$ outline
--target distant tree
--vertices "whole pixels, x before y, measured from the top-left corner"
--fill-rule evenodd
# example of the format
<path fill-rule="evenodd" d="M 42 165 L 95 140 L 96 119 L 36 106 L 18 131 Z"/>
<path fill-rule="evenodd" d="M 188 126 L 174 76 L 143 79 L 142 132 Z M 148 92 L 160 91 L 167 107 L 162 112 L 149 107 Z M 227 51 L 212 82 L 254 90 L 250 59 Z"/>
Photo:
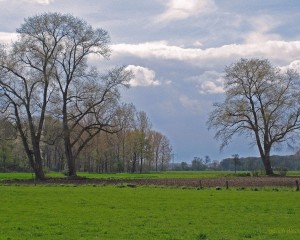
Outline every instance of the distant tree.
<path fill-rule="evenodd" d="M 211 163 L 211 160 L 209 156 L 207 154 L 204 159 L 205 164 L 208 165 Z"/>
<path fill-rule="evenodd" d="M 210 163 L 209 167 L 210 169 L 215 171 L 220 170 L 221 170 L 220 162 L 218 160 L 214 160 Z"/>
<path fill-rule="evenodd" d="M 155 166 L 155 171 L 158 171 L 160 157 L 162 148 L 162 144 L 163 136 L 161 133 L 155 131 L 151 131 L 150 135 L 151 143 L 153 150 L 153 155 Z"/>
<path fill-rule="evenodd" d="M 117 114 L 116 121 L 117 121 L 119 126 L 120 126 L 120 131 L 114 134 L 113 138 L 115 138 L 113 142 L 116 148 L 118 153 L 118 158 L 117 156 L 119 162 L 118 164 L 120 169 L 119 170 L 123 172 L 128 172 L 129 170 L 129 166 L 128 161 L 130 158 L 126 153 L 126 144 L 128 137 L 129 132 L 133 130 L 135 125 L 135 119 L 136 109 L 134 105 L 132 104 L 123 104 L 119 109 Z"/>
<path fill-rule="evenodd" d="M 138 111 L 136 117 L 136 127 L 135 132 L 136 130 L 136 136 L 138 139 L 138 154 L 140 162 L 139 164 L 140 168 L 139 170 L 141 174 L 143 172 L 144 160 L 147 159 L 147 155 L 149 158 L 150 148 L 150 142 L 149 135 L 151 127 L 151 123 L 145 111 Z"/>
<path fill-rule="evenodd" d="M 172 147 L 169 140 L 164 134 L 161 140 L 161 147 L 159 152 L 160 158 L 160 170 L 162 171 L 166 170 L 172 158 Z"/>
<path fill-rule="evenodd" d="M 254 59 L 241 59 L 241 60 L 225 68 L 226 77 L 225 86 L 225 91 L 226 97 L 224 102 L 214 104 L 214 109 L 211 113 L 208 122 L 208 126 L 217 130 L 215 137 L 222 141 L 221 148 L 227 146 L 234 135 L 245 135 L 252 138 L 257 146 L 267 175 L 272 175 L 273 172 L 270 160 L 270 154 L 272 147 L 285 143 L 292 144 L 297 137 L 300 127 L 299 121 L 300 111 L 300 87 L 299 76 L 295 71 L 289 70 L 283 72 L 271 65 L 268 60 Z"/>
<path fill-rule="evenodd" d="M 239 160 L 239 155 L 238 154 L 234 154 L 232 155 L 234 164 L 234 170 L 236 174 L 237 168 L 238 167 L 236 166 L 241 165 L 240 158 Z"/>
<path fill-rule="evenodd" d="M 207 166 L 205 164 L 204 160 L 202 158 L 198 157 L 194 157 L 193 161 L 192 159 L 191 169 L 195 171 L 198 171 L 205 170 Z"/>
<path fill-rule="evenodd" d="M 184 162 L 181 162 L 180 164 L 180 168 L 182 169 L 179 169 L 185 171 L 190 170 L 188 163 Z"/>

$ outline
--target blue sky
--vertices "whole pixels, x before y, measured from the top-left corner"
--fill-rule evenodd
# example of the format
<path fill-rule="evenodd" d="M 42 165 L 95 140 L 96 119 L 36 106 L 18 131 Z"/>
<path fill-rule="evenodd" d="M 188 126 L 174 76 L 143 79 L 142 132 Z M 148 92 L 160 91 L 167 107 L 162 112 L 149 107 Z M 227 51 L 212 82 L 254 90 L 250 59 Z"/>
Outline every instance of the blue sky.
<path fill-rule="evenodd" d="M 241 137 L 235 138 L 230 146 L 219 153 L 219 143 L 213 139 L 214 132 L 207 130 L 206 122 L 214 101 L 222 101 L 224 96 L 223 85 L 223 71 L 226 66 L 242 58 L 256 57 L 269 59 L 273 65 L 280 67 L 292 67 L 300 70 L 300 1 L 296 0 L 214 0 L 69 0 L 0 0 L 0 40 L 6 42 L 15 37 L 15 29 L 20 26 L 24 18 L 44 12 L 54 12 L 69 13 L 85 20 L 94 27 L 101 27 L 108 31 L 111 37 L 111 47 L 113 51 L 110 60 L 106 62 L 91 59 L 91 62 L 101 68 L 106 68 L 117 65 L 127 65 L 135 74 L 135 78 L 131 82 L 131 88 L 123 93 L 124 101 L 133 103 L 138 109 L 146 112 L 152 123 L 154 129 L 162 132 L 169 138 L 173 147 L 176 161 L 190 161 L 196 156 L 202 157 L 208 155 L 213 159 L 219 160 L 237 153 L 241 156 L 258 156 L 255 146 L 251 146 L 251 140 Z M 277 154 L 292 153 L 289 149 L 281 152 L 272 152 Z"/>

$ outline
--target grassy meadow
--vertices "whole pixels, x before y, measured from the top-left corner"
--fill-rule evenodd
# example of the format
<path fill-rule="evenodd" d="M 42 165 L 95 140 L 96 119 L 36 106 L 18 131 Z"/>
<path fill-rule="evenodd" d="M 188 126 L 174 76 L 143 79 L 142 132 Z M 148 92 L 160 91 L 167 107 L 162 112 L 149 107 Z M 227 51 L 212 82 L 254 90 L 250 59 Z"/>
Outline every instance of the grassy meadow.
<path fill-rule="evenodd" d="M 218 191 L 214 189 L 191 189 L 159 187 L 148 186 L 135 188 L 111 186 L 40 185 L 36 186 L 0 185 L 1 196 L 0 201 L 0 240 L 47 239 L 51 240 L 84 239 L 88 240 L 97 239 L 107 239 L 111 240 L 134 239 L 191 240 L 208 239 L 212 240 L 255 239 L 298 239 L 300 232 L 299 226 L 300 212 L 300 193 L 286 188 L 273 189 L 267 188 L 256 191 L 249 189 L 225 189 Z"/>
<path fill-rule="evenodd" d="M 137 173 L 112 173 L 108 174 L 90 173 L 78 173 L 78 176 L 90 178 L 113 179 L 159 179 L 182 178 L 208 178 L 229 177 L 233 177 L 240 176 L 249 172 L 238 171 L 236 175 L 233 171 L 168 171 L 164 172 L 160 172 L 142 173 L 143 174 Z M 34 177 L 33 173 L 0 173 L 0 180 L 23 179 L 33 179 Z M 46 174 L 47 177 L 64 177 L 63 173 L 55 172 L 51 172 Z M 289 171 L 287 175 L 290 176 L 300 176 L 300 171 Z"/>
<path fill-rule="evenodd" d="M 90 178 L 109 179 L 151 179 L 186 178 L 205 178 L 220 177 L 233 174 L 233 172 L 225 171 L 188 171 L 184 172 L 166 171 L 168 172 L 163 172 L 141 173 L 143 174 L 137 173 L 112 173 L 108 174 L 88 173 L 78 173 L 78 176 Z M 21 179 L 33 179 L 34 175 L 31 173 L 0 173 L 0 180 Z M 63 173 L 55 172 L 51 172 L 46 174 L 47 177 L 64 177 Z"/>
<path fill-rule="evenodd" d="M 80 186 L 63 184 L 49 185 L 22 185 L 1 183 L 1 180 L 18 179 L 31 179 L 35 176 L 31 173 L 0 173 L 0 240 L 23 240 L 27 239 L 54 240 L 82 239 L 89 240 L 98 239 L 109 240 L 146 239 L 177 240 L 181 239 L 188 240 L 194 240 L 208 239 L 212 240 L 253 239 L 298 239 L 300 232 L 299 226 L 300 212 L 300 193 L 290 188 L 237 188 L 223 189 L 218 191 L 214 188 L 199 189 L 183 187 L 184 188 L 147 186 L 133 188 L 121 186 L 100 186 L 84 185 Z M 173 172 L 134 174 L 99 174 L 79 173 L 79 176 L 91 178 L 116 179 L 171 178 L 192 178 L 235 177 L 234 172 L 206 172 Z M 47 177 L 63 177 L 63 173 L 49 173 Z M 289 176 L 300 176 L 299 172 L 289 172 Z"/>

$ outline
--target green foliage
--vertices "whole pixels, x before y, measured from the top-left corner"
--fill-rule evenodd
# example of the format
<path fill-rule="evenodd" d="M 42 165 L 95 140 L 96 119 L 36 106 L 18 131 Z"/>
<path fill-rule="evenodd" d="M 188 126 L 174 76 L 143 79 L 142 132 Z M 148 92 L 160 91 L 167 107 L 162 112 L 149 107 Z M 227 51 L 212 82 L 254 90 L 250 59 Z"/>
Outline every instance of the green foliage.
<path fill-rule="evenodd" d="M 271 189 L 263 189 L 257 192 L 249 190 L 239 191 L 232 189 L 224 191 L 217 191 L 213 189 L 206 189 L 199 191 L 192 189 L 168 188 L 154 187 L 121 188 L 110 186 L 103 187 L 63 185 L 51 186 L 0 186 L 1 198 L 0 210 L 1 214 L 0 239 L 35 240 L 104 239 L 116 240 L 139 239 L 153 239 L 160 240 L 171 239 L 175 240 L 186 239 L 197 240 L 208 239 L 215 240 L 266 239 L 284 239 L 291 240 L 298 239 L 299 233 L 298 221 L 300 217 L 300 196 L 298 192 L 282 188 L 275 192 Z"/>
<path fill-rule="evenodd" d="M 278 170 L 277 168 L 275 172 L 279 172 L 277 173 L 281 176 L 286 176 L 288 171 L 288 169 L 286 168 L 278 168 Z"/>

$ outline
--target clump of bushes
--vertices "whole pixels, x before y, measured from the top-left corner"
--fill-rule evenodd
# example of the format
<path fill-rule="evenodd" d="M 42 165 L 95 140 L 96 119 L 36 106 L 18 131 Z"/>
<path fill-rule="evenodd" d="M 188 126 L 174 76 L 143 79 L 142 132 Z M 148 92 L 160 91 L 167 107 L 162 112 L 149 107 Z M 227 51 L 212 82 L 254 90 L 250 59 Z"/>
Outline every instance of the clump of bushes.
<path fill-rule="evenodd" d="M 278 175 L 282 176 L 286 176 L 288 171 L 288 169 L 286 168 L 279 168 L 275 170 L 278 174 Z"/>
<path fill-rule="evenodd" d="M 235 173 L 229 173 L 224 176 L 228 177 L 247 177 L 251 176 L 251 173 L 249 172 L 239 172 Z"/>

